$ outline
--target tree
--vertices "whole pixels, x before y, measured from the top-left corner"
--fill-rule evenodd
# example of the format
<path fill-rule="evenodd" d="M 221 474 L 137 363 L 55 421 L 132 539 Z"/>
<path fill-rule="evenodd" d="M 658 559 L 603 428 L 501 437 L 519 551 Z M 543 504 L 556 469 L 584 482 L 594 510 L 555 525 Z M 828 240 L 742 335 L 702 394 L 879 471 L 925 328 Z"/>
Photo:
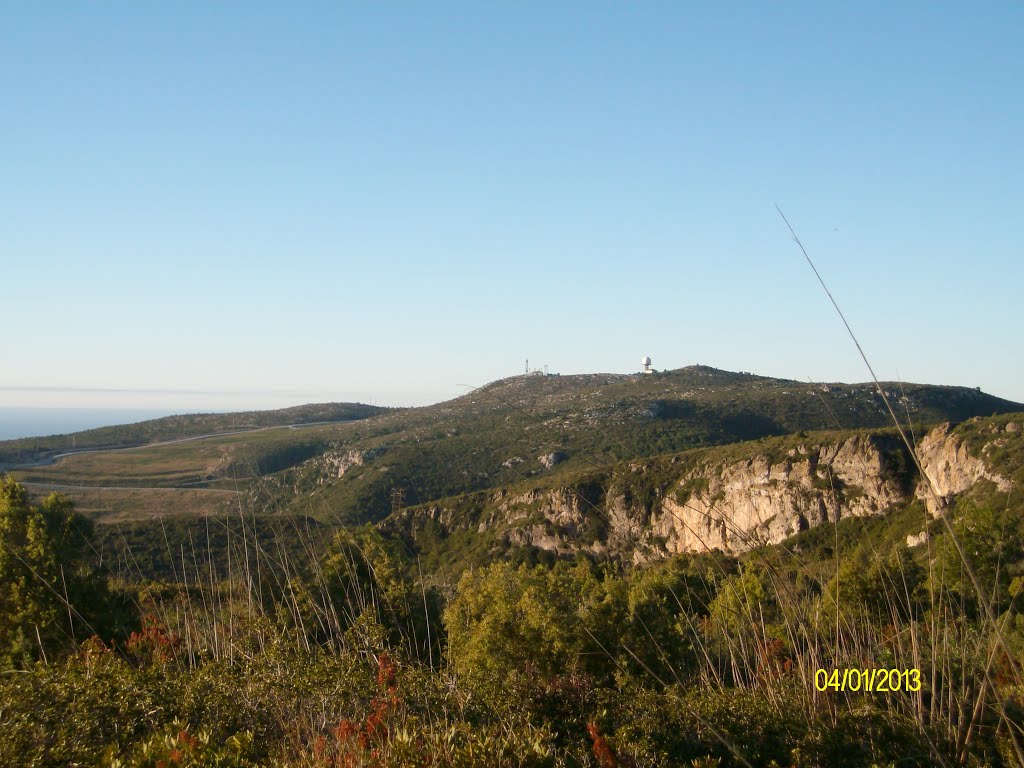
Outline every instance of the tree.
<path fill-rule="evenodd" d="M 415 566 L 404 553 L 400 541 L 384 537 L 378 530 L 368 527 L 339 530 L 325 555 L 309 578 L 294 580 L 289 587 L 308 638 L 319 643 L 339 642 L 349 632 L 380 631 L 390 645 L 405 645 L 411 657 L 424 661 L 440 658 L 442 645 L 440 597 L 434 589 L 425 587 L 413 573 Z"/>
<path fill-rule="evenodd" d="M 36 506 L 30 504 L 25 488 L 7 475 L 0 479 L 0 667 L 20 666 L 48 655 L 96 633 L 96 626 L 109 616 L 111 604 L 106 582 L 90 566 L 87 556 L 93 529 L 91 522 L 74 512 L 72 502 L 65 496 L 53 493 Z"/>
<path fill-rule="evenodd" d="M 699 575 L 700 559 L 694 556 L 679 556 L 658 564 L 634 571 L 630 579 L 622 582 L 626 590 L 624 616 L 614 626 L 619 657 L 618 669 L 628 671 L 649 686 L 655 681 L 668 683 L 675 682 L 691 670 L 697 658 L 694 643 L 700 617 L 707 614 L 712 597 L 710 582 Z"/>
<path fill-rule="evenodd" d="M 601 653 L 591 636 L 606 634 L 601 627 L 587 625 L 601 613 L 595 610 L 604 592 L 603 586 L 592 577 L 585 563 L 570 568 L 560 565 L 553 568 L 514 566 L 504 563 L 496 563 L 484 568 L 466 572 L 460 582 L 457 595 L 445 611 L 450 657 L 457 673 L 472 684 L 494 687 L 499 696 L 504 682 L 529 668 L 543 678 L 587 671 L 587 660 Z"/>
<path fill-rule="evenodd" d="M 959 552 L 948 532 L 940 539 L 936 548 L 937 562 L 934 572 L 935 586 L 950 590 L 970 616 L 980 615 L 979 597 L 963 563 L 960 550 L 969 564 L 984 598 L 998 614 L 1008 607 L 1011 596 L 1011 585 L 1014 575 L 1019 572 L 1024 549 L 1018 513 L 1007 510 L 998 510 L 991 507 L 967 503 L 962 505 L 952 525 L 953 534 L 960 546 Z"/>
<path fill-rule="evenodd" d="M 722 585 L 709 607 L 710 619 L 732 637 L 752 628 L 758 632 L 762 626 L 770 626 L 778 622 L 780 617 L 775 593 L 768 575 L 748 565 L 736 575 L 728 578 Z"/>

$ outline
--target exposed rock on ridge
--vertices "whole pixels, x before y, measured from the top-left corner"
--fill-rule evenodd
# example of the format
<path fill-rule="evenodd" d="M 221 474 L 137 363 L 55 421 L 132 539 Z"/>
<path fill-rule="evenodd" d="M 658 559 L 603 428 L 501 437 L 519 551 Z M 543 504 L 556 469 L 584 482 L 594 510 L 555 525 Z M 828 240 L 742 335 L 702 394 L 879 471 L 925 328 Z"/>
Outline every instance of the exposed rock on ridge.
<path fill-rule="evenodd" d="M 930 480 L 935 491 L 943 500 L 948 500 L 954 496 L 967 490 L 980 480 L 986 479 L 994 482 L 1001 491 L 1009 491 L 1010 481 L 988 471 L 983 460 L 970 454 L 966 441 L 954 433 L 951 425 L 947 423 L 932 430 L 920 442 L 917 447 L 922 467 Z M 939 510 L 934 496 L 922 481 L 917 490 L 917 496 L 925 501 L 931 514 L 936 515 Z M 1016 424 L 1010 421 L 1006 430 L 1010 439 L 1017 435 Z"/>
<path fill-rule="evenodd" d="M 668 552 L 698 551 L 708 549 L 739 552 L 761 544 L 776 543 L 810 527 L 845 516 L 864 516 L 882 513 L 907 497 L 905 469 L 909 460 L 902 445 L 894 437 L 856 436 L 838 443 L 792 450 L 784 460 L 773 462 L 763 456 L 727 465 L 705 465 L 680 478 L 680 490 L 699 481 L 706 491 L 664 499 L 650 521 L 653 534 L 664 538 Z"/>
<path fill-rule="evenodd" d="M 477 533 L 496 532 L 509 544 L 536 547 L 557 554 L 615 552 L 643 561 L 681 552 L 717 549 L 736 554 L 762 544 L 776 544 L 800 531 L 845 517 L 880 515 L 915 498 L 927 499 L 923 482 L 908 450 L 897 435 L 859 433 L 822 441 L 792 439 L 785 450 L 750 443 L 750 456 L 737 459 L 735 450 L 726 458 L 712 450 L 694 457 L 683 454 L 665 461 L 669 468 L 657 493 L 643 493 L 645 473 L 656 471 L 643 461 L 632 465 L 629 478 L 607 478 L 579 487 L 477 493 L 469 507 L 448 501 L 405 510 L 386 524 L 414 530 L 429 518 L 447 530 L 470 529 Z M 944 498 L 965 492 L 980 480 L 989 480 L 1005 491 L 1011 482 L 987 469 L 984 461 L 970 452 L 964 438 L 945 424 L 930 431 L 918 445 L 922 465 Z M 996 440 L 1022 440 L 1021 432 L 1005 429 Z"/>

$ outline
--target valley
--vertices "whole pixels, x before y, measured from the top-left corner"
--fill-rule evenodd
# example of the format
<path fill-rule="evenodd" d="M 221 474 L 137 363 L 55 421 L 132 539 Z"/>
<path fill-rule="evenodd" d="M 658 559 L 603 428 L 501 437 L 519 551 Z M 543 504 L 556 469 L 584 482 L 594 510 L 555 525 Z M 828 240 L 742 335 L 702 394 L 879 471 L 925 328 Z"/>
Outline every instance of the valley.
<path fill-rule="evenodd" d="M 12 472 L 38 499 L 55 490 L 72 497 L 80 511 L 102 524 L 136 522 L 144 526 L 160 518 L 233 517 L 310 518 L 331 528 L 373 523 L 432 561 L 459 568 L 513 555 L 530 559 L 585 555 L 644 562 L 683 552 L 715 549 L 734 554 L 783 540 L 826 521 L 882 515 L 923 499 L 920 474 L 897 435 L 873 384 L 802 383 L 695 366 L 651 375 L 518 376 L 489 384 L 454 400 L 427 407 L 388 411 L 356 405 L 307 406 L 280 412 L 179 417 L 120 428 L 121 440 L 158 440 L 131 447 L 92 448 L 67 455 L 51 455 L 70 440 L 79 445 L 113 438 L 102 430 L 49 440 L 44 456 Z M 963 426 L 947 436 L 948 425 L 981 418 L 1012 428 L 1022 420 L 993 415 L 1024 410 L 1022 405 L 966 388 L 886 383 L 885 390 L 907 417 L 906 425 L 925 448 L 938 443 L 961 460 L 944 462 L 970 478 L 940 478 L 945 493 L 957 494 L 994 475 L 964 449 Z M 247 426 L 214 434 L 186 434 L 212 427 Z M 938 467 L 940 460 L 925 453 L 925 470 Z M 325 423 L 323 417 L 343 414 L 360 417 Z M 0 455 L 12 455 L 12 445 L 0 443 Z M 309 423 L 274 424 L 301 416 Z"/>

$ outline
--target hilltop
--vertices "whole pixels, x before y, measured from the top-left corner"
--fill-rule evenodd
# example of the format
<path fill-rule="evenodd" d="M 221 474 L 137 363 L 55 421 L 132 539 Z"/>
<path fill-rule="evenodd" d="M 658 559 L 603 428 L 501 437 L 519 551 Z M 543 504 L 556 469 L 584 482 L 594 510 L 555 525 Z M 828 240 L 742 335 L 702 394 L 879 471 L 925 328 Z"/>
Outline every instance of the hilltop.
<path fill-rule="evenodd" d="M 371 419 L 351 426 L 347 435 L 322 454 L 272 476 L 253 488 L 252 504 L 332 516 L 346 522 L 376 521 L 391 511 L 393 488 L 403 488 L 405 503 L 416 504 L 447 496 L 503 486 L 536 476 L 569 475 L 618 461 L 808 431 L 882 428 L 892 423 L 873 384 L 805 383 L 695 366 L 650 375 L 589 374 L 570 376 L 518 376 L 496 381 L 449 402 Z M 968 388 L 885 383 L 888 396 L 917 427 L 1023 410 L 1024 406 Z"/>
<path fill-rule="evenodd" d="M 364 417 L 344 423 L 315 424 L 299 430 L 269 429 L 121 451 L 68 456 L 49 466 L 29 467 L 17 473 L 19 479 L 37 484 L 137 489 L 130 503 L 112 490 L 92 491 L 82 509 L 115 511 L 121 519 L 169 509 L 178 489 L 240 494 L 246 509 L 256 512 L 311 515 L 336 523 L 379 522 L 396 506 L 418 505 L 457 495 L 506 487 L 527 480 L 568 478 L 622 461 L 810 431 L 880 429 L 892 422 L 873 384 L 808 383 L 693 366 L 649 375 L 589 374 L 568 376 L 522 375 L 496 381 L 456 399 L 426 407 L 386 411 L 365 406 L 312 406 L 256 416 L 220 415 L 217 426 L 224 428 L 304 419 L 308 422 L 328 421 L 327 416 Z M 969 388 L 891 383 L 882 385 L 904 418 L 917 428 L 1024 410 L 1022 405 Z M 203 433 L 211 421 L 179 422 L 173 417 L 143 424 L 164 425 L 164 434 Z M 112 433 L 96 430 L 79 434 L 96 442 L 115 441 Z M 165 499 L 147 511 L 144 495 Z M 133 434 L 137 440 L 146 430 L 136 424 Z"/>

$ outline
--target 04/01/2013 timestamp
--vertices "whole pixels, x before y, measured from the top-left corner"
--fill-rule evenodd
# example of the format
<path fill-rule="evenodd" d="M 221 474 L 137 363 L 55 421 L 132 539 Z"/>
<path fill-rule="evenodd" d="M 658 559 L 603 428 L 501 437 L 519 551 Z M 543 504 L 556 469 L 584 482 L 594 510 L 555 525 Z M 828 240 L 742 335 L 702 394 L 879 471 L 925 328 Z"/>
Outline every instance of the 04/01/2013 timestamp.
<path fill-rule="evenodd" d="M 921 674 L 919 669 L 852 669 L 833 670 L 817 669 L 815 675 L 815 687 L 818 691 L 855 692 L 859 691 L 880 693 L 889 692 L 918 692 L 921 688 Z"/>

